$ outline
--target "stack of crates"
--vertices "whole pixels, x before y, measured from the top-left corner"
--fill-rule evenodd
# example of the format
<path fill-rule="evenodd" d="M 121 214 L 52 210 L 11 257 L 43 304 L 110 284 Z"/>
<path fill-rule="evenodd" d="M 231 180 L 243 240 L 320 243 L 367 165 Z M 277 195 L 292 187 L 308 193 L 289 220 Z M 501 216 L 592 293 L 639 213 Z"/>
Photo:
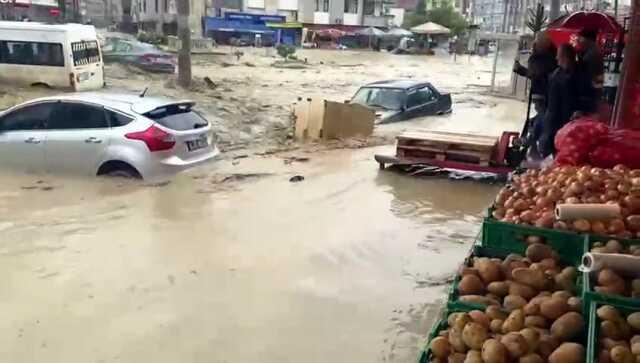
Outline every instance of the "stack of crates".
<path fill-rule="evenodd" d="M 616 239 L 624 245 L 635 244 L 640 244 L 640 240 L 626 240 L 602 236 L 595 236 L 507 223 L 497 221 L 491 218 L 485 218 L 482 227 L 481 237 L 473 245 L 464 262 L 466 266 L 474 256 L 503 258 L 512 253 L 516 253 L 524 256 L 527 246 L 525 241 L 528 236 L 535 236 L 540 237 L 559 254 L 561 262 L 565 265 L 578 268 L 581 264 L 584 253 L 589 252 L 594 243 Z M 587 326 L 582 335 L 581 341 L 587 349 L 587 363 L 596 363 L 597 333 L 599 325 L 595 311 L 596 307 L 604 304 L 616 306 L 626 313 L 634 311 L 640 311 L 640 299 L 634 299 L 625 297 L 599 293 L 592 290 L 592 284 L 588 273 L 579 272 L 576 283 L 577 295 L 583 300 L 583 315 Z M 474 310 L 485 310 L 485 305 L 460 301 L 458 294 L 458 285 L 462 276 L 457 275 L 448 291 L 447 305 L 442 317 L 433 327 L 428 336 L 419 358 L 419 363 L 428 363 L 433 359 L 429 347 L 429 342 L 448 326 L 447 319 L 448 315 L 454 312 L 468 312 Z"/>

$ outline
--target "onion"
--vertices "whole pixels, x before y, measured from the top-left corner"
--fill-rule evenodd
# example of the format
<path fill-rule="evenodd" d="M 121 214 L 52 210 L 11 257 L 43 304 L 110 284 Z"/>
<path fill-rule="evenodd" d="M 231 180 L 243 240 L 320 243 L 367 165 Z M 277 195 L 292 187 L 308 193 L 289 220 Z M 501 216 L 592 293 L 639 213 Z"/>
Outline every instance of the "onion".
<path fill-rule="evenodd" d="M 515 205 L 516 199 L 514 197 L 510 197 L 505 201 L 504 206 L 507 210 L 513 208 L 514 203 Z"/>
<path fill-rule="evenodd" d="M 591 224 L 591 230 L 594 234 L 603 235 L 607 233 L 607 229 L 603 221 L 592 221 Z"/>
<path fill-rule="evenodd" d="M 620 164 L 614 166 L 613 170 L 617 172 L 621 172 L 625 173 L 629 171 L 629 168 L 624 165 Z"/>
<path fill-rule="evenodd" d="M 526 210 L 528 207 L 527 203 L 522 199 L 517 199 L 519 200 L 516 200 L 513 206 L 513 207 L 515 210 L 520 212 Z"/>
<path fill-rule="evenodd" d="M 536 206 L 542 208 L 548 207 L 553 205 L 553 201 L 548 197 L 539 197 L 536 202 Z"/>
<path fill-rule="evenodd" d="M 579 198 L 575 197 L 568 197 L 570 198 L 566 198 L 565 201 L 566 204 L 581 204 L 581 200 Z"/>
<path fill-rule="evenodd" d="M 584 219 L 579 219 L 575 221 L 574 221 L 572 227 L 577 231 L 583 233 L 589 232 L 591 230 L 591 226 L 590 222 Z"/>
<path fill-rule="evenodd" d="M 629 176 L 633 178 L 635 178 L 640 177 L 640 169 L 634 169 L 629 172 Z"/>
<path fill-rule="evenodd" d="M 640 230 L 640 215 L 631 215 L 627 217 L 626 217 L 625 221 L 626 223 L 626 227 L 631 231 L 635 232 L 639 232 Z"/>
<path fill-rule="evenodd" d="M 492 217 L 497 220 L 500 220 L 505 217 L 506 210 L 503 208 L 496 208 L 492 213 Z"/>
<path fill-rule="evenodd" d="M 519 215 L 521 220 L 526 223 L 532 223 L 536 218 L 536 216 L 534 212 L 529 210 L 530 211 L 525 211 L 523 212 Z"/>
<path fill-rule="evenodd" d="M 631 189 L 631 184 L 626 182 L 621 182 L 623 183 L 618 184 L 617 189 L 621 194 L 628 194 Z"/>
<path fill-rule="evenodd" d="M 631 212 L 632 213 L 640 213 L 640 199 L 639 197 L 629 196 L 625 196 L 622 201 L 624 206 L 628 208 Z"/>
<path fill-rule="evenodd" d="M 624 231 L 625 229 L 625 225 L 622 219 L 614 219 L 609 222 L 609 225 L 607 229 L 609 234 L 616 235 Z"/>
<path fill-rule="evenodd" d="M 555 229 L 564 230 L 568 229 L 568 226 L 566 222 L 562 221 L 557 221 L 553 223 L 553 228 Z"/>

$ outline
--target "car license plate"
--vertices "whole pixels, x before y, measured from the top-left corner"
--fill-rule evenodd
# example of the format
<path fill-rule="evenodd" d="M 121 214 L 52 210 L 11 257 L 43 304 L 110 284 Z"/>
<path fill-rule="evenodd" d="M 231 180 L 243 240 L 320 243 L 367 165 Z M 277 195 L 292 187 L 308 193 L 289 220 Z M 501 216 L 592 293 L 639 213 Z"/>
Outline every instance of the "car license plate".
<path fill-rule="evenodd" d="M 91 74 L 89 73 L 91 72 L 83 72 L 78 75 L 78 78 L 80 82 L 85 81 L 89 79 Z"/>
<path fill-rule="evenodd" d="M 186 143 L 188 151 L 193 151 L 204 148 L 208 146 L 208 141 L 206 137 L 207 136 L 202 136 L 199 138 L 194 140 L 190 140 L 186 141 Z"/>

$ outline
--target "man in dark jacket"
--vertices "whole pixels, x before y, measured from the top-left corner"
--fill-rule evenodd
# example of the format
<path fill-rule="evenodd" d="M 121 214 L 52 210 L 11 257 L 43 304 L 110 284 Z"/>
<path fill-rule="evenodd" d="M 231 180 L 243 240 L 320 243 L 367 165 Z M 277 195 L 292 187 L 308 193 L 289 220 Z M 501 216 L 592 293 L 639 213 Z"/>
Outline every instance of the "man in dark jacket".
<path fill-rule="evenodd" d="M 553 72 L 549 80 L 548 98 L 547 109 L 545 113 L 543 121 L 542 134 L 538 144 L 538 148 L 542 156 L 545 157 L 555 152 L 554 143 L 555 136 L 559 129 L 563 127 L 570 119 L 576 108 L 576 53 L 573 47 L 569 44 L 563 44 L 558 51 L 557 59 L 559 67 Z"/>
<path fill-rule="evenodd" d="M 584 113 L 591 113 L 597 111 L 600 98 L 601 98 L 604 78 L 604 66 L 602 54 L 596 43 L 597 35 L 597 30 L 589 29 L 584 29 L 579 32 L 578 37 L 579 48 L 577 68 L 578 81 L 580 85 L 578 89 L 579 94 L 578 107 L 578 111 Z"/>

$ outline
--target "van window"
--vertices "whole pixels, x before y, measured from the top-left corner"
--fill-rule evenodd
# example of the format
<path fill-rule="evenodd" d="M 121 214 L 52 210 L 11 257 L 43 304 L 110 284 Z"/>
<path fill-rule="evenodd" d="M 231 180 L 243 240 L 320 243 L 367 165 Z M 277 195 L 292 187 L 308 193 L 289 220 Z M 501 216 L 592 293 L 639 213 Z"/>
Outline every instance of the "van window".
<path fill-rule="evenodd" d="M 47 102 L 49 103 L 40 103 L 23 107 L 20 108 L 0 118 L 0 131 L 23 131 L 43 129 L 55 104 L 55 103 Z"/>
<path fill-rule="evenodd" d="M 71 43 L 72 53 L 73 54 L 74 66 L 78 66 L 96 63 L 100 62 L 100 55 L 97 41 L 82 41 L 80 42 L 75 42 Z"/>
<path fill-rule="evenodd" d="M 105 110 L 101 107 L 77 103 L 68 103 L 64 102 L 57 105 L 48 122 L 47 128 L 51 130 L 78 129 L 84 129 L 107 128 L 108 124 L 105 115 Z"/>
<path fill-rule="evenodd" d="M 43 66 L 55 66 L 64 67 L 64 62 L 62 44 L 56 43 L 35 42 L 15 41 L 8 41 L 4 40 L 0 42 L 0 63 L 11 64 L 36 65 Z"/>
<path fill-rule="evenodd" d="M 178 131 L 190 130 L 208 126 L 208 122 L 197 113 L 192 110 L 190 104 L 174 104 L 157 108 L 143 115 L 166 127 Z"/>

